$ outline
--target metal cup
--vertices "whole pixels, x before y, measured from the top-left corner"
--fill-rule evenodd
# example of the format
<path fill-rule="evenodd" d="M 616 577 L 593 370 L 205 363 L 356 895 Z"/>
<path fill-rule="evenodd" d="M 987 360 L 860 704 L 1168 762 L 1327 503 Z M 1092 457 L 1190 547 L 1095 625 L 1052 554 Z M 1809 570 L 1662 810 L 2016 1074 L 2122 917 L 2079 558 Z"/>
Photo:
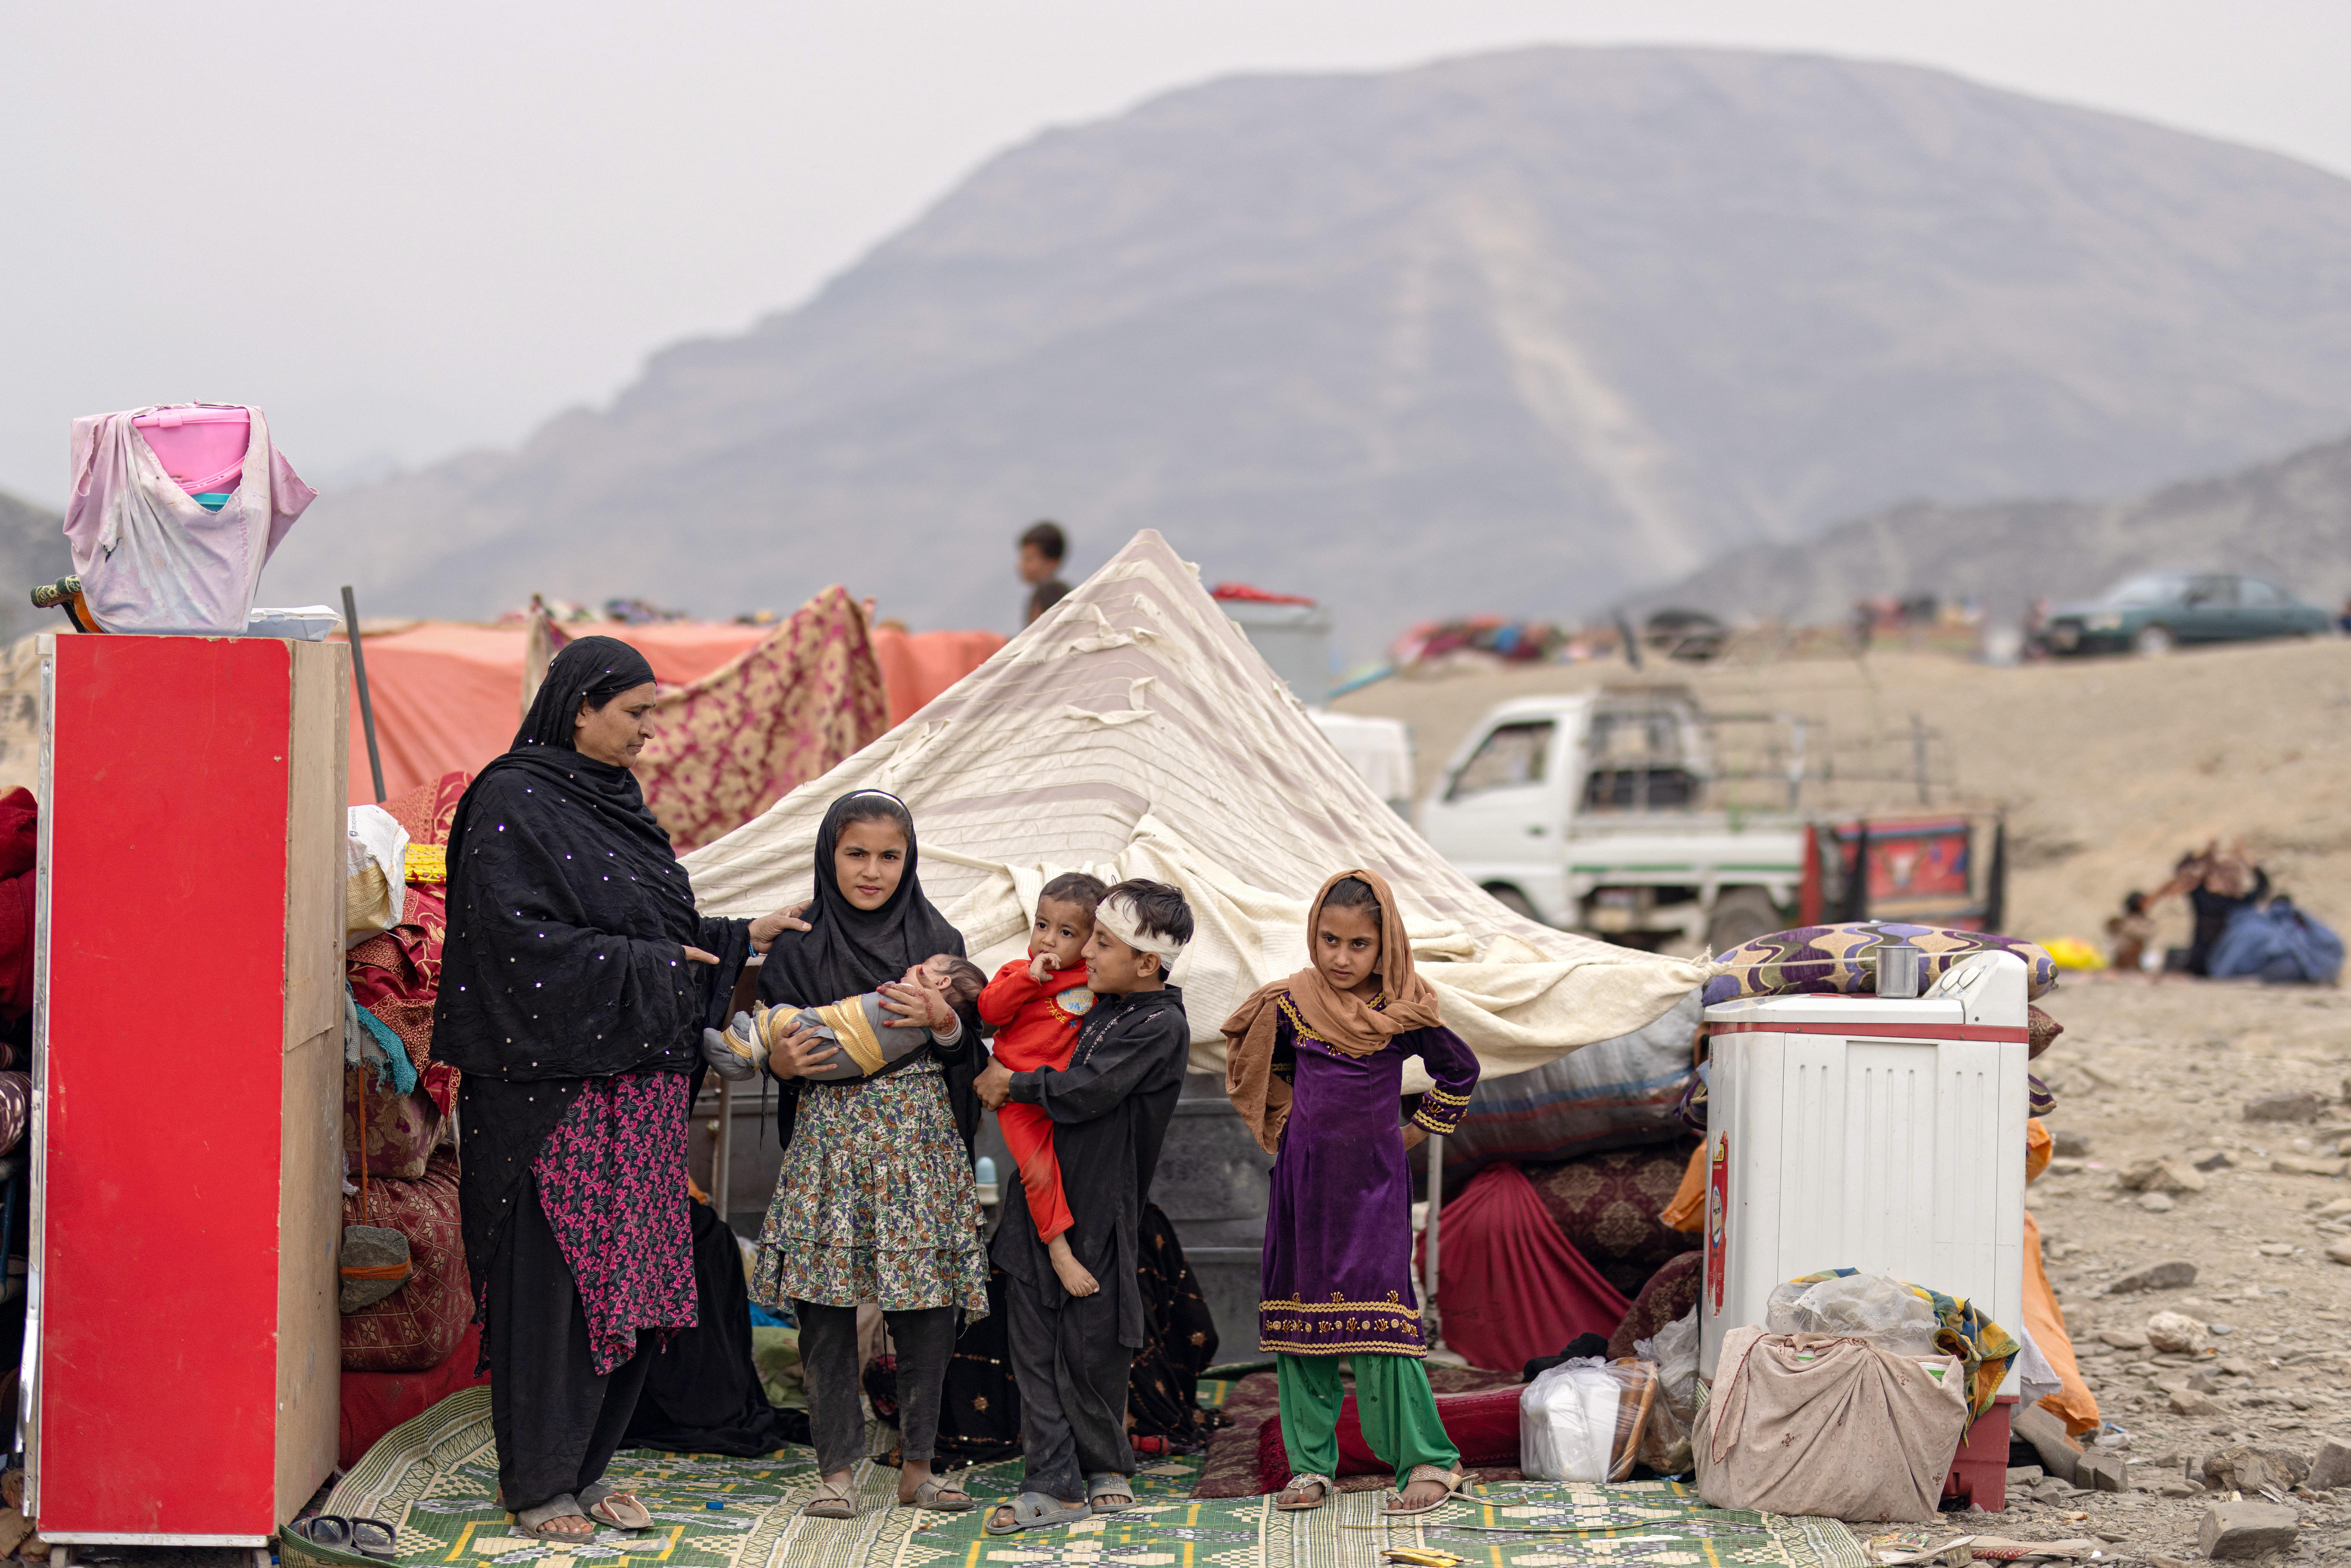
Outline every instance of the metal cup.
<path fill-rule="evenodd" d="M 1876 995 L 1882 998 L 1915 998 L 1920 994 L 1924 952 L 1907 942 L 1898 942 L 1879 948 L 1876 953 Z"/>

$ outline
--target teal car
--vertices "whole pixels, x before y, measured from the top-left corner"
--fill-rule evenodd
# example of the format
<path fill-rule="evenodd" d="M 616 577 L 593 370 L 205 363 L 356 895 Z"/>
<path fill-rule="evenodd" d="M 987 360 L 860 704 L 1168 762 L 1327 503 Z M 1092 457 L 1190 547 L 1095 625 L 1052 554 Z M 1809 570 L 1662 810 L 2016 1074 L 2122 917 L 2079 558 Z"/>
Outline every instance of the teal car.
<path fill-rule="evenodd" d="M 2039 636 L 2050 653 L 2061 654 L 2131 651 L 2145 655 L 2161 654 L 2179 645 L 2324 634 L 2334 631 L 2334 620 L 2324 611 L 2300 602 L 2276 586 L 2262 580 L 2228 573 L 2159 573 L 2131 579 L 2093 603 L 2061 606 L 2051 612 Z"/>

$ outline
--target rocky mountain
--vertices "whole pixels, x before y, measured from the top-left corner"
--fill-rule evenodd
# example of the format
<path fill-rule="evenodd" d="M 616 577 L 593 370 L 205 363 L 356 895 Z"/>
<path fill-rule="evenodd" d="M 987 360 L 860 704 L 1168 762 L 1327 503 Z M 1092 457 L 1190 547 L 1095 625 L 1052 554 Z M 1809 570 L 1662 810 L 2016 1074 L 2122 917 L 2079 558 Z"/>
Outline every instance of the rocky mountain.
<path fill-rule="evenodd" d="M 0 644 L 33 632 L 66 628 L 61 612 L 35 610 L 28 600 L 29 590 L 73 571 L 70 552 L 63 537 L 61 517 L 0 492 Z"/>
<path fill-rule="evenodd" d="M 265 601 L 306 603 L 354 581 L 368 612 L 486 613 L 540 591 L 588 601 L 629 592 L 711 613 L 791 602 L 836 580 L 915 624 L 1007 625 L 1015 615 L 1011 538 L 1040 514 L 1071 528 L 1082 572 L 1144 525 L 1160 528 L 1208 574 L 1325 598 L 1358 647 L 1417 616 L 1487 609 L 1561 616 L 1674 580 L 1744 546 L 1784 545 L 1909 496 L 1960 504 L 2020 494 L 2108 494 L 2246 462 L 2335 432 L 2351 408 L 2351 183 L 2284 158 L 1907 67 L 1729 51 L 1543 47 L 1374 75 L 1238 77 L 1166 95 L 1107 121 L 1049 131 L 996 158 L 810 300 L 741 334 L 664 350 L 609 408 L 562 413 L 512 453 L 481 453 L 319 500 L 271 569 Z"/>
<path fill-rule="evenodd" d="M 2269 579 L 2307 602 L 2335 608 L 2351 597 L 2351 435 L 2224 476 L 2174 484 L 2121 501 L 2023 500 L 1952 507 L 1916 501 L 1844 524 L 1804 544 L 1750 546 L 1670 586 L 1639 597 L 1634 609 L 1687 604 L 1740 621 L 1773 618 L 1802 624 L 1842 621 L 1857 599 L 1883 594 L 1976 599 L 1992 619 L 2015 623 L 2036 595 L 2055 602 L 2094 597 L 2129 576 L 2151 570 L 2226 570 Z"/>

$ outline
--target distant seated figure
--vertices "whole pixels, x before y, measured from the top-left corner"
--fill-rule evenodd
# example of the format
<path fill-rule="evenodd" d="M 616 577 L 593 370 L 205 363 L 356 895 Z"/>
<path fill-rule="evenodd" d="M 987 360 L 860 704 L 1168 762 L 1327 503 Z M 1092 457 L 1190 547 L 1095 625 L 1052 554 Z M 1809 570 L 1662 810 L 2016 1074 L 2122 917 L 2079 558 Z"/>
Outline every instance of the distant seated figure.
<path fill-rule="evenodd" d="M 2106 921 L 2106 930 L 2112 940 L 2112 967 L 2117 972 L 2137 973 L 2143 968 L 2147 947 L 2157 933 L 2154 920 L 2148 913 L 2148 896 L 2144 892 L 2134 891 L 2126 894 L 2122 912 Z"/>
<path fill-rule="evenodd" d="M 1019 542 L 1019 571 L 1022 580 L 1031 586 L 1024 623 L 1031 622 L 1067 596 L 1071 587 L 1059 576 L 1067 550 L 1066 536 L 1059 525 L 1050 520 L 1040 520 L 1023 532 Z"/>
<path fill-rule="evenodd" d="M 885 1010 L 878 989 L 821 1007 L 802 1009 L 761 1007 L 735 1014 L 726 1030 L 704 1030 L 703 1056 L 719 1075 L 736 1082 L 751 1079 L 764 1069 L 771 1045 L 797 1026 L 805 1028 L 838 1048 L 831 1060 L 799 1075 L 819 1081 L 850 1081 L 881 1072 L 932 1043 L 932 1031 L 922 1027 L 891 1027 L 896 1016 Z M 940 953 L 906 970 L 902 983 L 939 990 L 954 1004 L 973 1001 L 987 983 L 987 974 L 966 957 Z"/>

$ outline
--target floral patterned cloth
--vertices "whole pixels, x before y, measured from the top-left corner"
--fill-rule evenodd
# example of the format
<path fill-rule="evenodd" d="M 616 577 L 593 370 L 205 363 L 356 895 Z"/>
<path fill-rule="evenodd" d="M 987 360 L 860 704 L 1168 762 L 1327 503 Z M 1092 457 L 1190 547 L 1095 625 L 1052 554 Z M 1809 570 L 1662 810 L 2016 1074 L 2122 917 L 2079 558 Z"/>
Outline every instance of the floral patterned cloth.
<path fill-rule="evenodd" d="M 844 589 L 835 585 L 820 591 L 741 657 L 682 689 L 665 689 L 659 697 L 657 735 L 645 747 L 636 768 L 648 805 L 681 852 L 717 839 L 758 815 L 801 782 L 824 773 L 889 727 L 888 696 L 862 613 Z"/>
<path fill-rule="evenodd" d="M 754 1300 L 779 1309 L 794 1299 L 841 1307 L 872 1300 L 891 1312 L 959 1305 L 975 1319 L 987 1313 L 987 1266 L 976 1186 L 934 1061 L 891 1075 L 845 1083 L 805 1082 L 797 1118 L 758 1249 L 751 1291 Z"/>
<path fill-rule="evenodd" d="M 564 1118 L 548 1137 L 532 1166 L 543 1209 L 572 1272 L 589 1326 L 593 1372 L 604 1376 L 636 1354 L 639 1331 L 687 1329 L 695 1325 L 697 1304 L 685 1185 L 688 1079 L 678 1073 L 638 1072 L 587 1079 Z"/>

